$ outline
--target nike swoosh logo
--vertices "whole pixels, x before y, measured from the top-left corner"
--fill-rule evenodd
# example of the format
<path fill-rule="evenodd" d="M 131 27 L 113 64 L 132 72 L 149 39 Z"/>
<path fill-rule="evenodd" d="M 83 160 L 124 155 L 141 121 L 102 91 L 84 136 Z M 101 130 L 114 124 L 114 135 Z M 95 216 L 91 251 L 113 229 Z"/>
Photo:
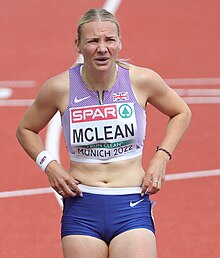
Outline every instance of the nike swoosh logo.
<path fill-rule="evenodd" d="M 133 207 L 137 205 L 145 199 L 146 198 L 144 198 L 140 200 L 135 202 L 130 201 L 130 207 Z"/>
<path fill-rule="evenodd" d="M 78 103 L 87 99 L 91 97 L 92 96 L 86 96 L 86 97 L 78 99 L 79 98 L 75 97 L 74 102 L 77 103 Z"/>

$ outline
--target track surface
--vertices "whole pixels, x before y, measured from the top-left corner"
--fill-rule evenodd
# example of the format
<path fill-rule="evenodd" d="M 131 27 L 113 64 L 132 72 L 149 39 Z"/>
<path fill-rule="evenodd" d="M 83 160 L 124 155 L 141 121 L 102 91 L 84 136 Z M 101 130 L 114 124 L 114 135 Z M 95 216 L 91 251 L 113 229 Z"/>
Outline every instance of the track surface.
<path fill-rule="evenodd" d="M 174 80 L 171 86 L 176 89 L 184 89 L 182 95 L 189 104 L 193 114 L 193 119 L 188 132 L 176 151 L 167 171 L 169 175 L 195 171 L 195 178 L 166 181 L 160 193 L 152 197 L 157 203 L 154 211 L 156 222 L 158 253 L 158 258 L 217 258 L 220 254 L 220 222 L 219 218 L 220 210 L 219 177 L 220 163 L 219 158 L 220 106 L 219 102 L 220 76 L 220 38 L 219 29 L 220 25 L 219 12 L 220 4 L 219 0 L 171 1 L 122 0 L 116 14 L 121 24 L 123 45 L 120 57 L 129 58 L 136 64 L 154 69 L 165 79 L 192 78 L 182 85 L 181 80 Z M 1 36 L 0 61 L 0 114 L 1 118 L 0 133 L 1 148 L 0 199 L 0 258 L 7 258 L 58 258 L 62 257 L 60 238 L 60 227 L 61 209 L 53 193 L 8 197 L 2 197 L 4 192 L 28 189 L 48 188 L 49 184 L 45 176 L 27 156 L 20 147 L 15 137 L 15 130 L 30 100 L 34 98 L 43 82 L 50 77 L 70 67 L 76 61 L 76 54 L 73 49 L 76 24 L 79 17 L 86 9 L 93 7 L 102 7 L 105 1 L 87 0 L 77 1 L 37 0 L 3 0 L 0 4 L 0 30 Z M 148 132 L 143 164 L 147 164 L 163 134 L 166 119 L 150 106 L 148 112 Z M 68 167 L 63 141 L 61 139 L 61 160 Z M 208 170 L 206 177 L 196 177 L 203 170 Z M 11 95 L 4 99 L 2 94 L 10 89 Z M 217 176 L 211 176 L 211 170 L 217 170 Z M 44 139 L 46 130 L 41 133 Z M 186 89 L 198 90 L 193 92 Z"/>

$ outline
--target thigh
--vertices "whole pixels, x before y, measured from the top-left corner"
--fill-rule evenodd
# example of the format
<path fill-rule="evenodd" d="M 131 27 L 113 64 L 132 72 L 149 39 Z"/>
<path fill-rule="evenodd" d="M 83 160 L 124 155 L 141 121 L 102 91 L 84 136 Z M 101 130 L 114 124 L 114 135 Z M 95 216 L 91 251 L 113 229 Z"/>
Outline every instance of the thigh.
<path fill-rule="evenodd" d="M 133 229 L 135 230 L 130 230 L 123 233 L 115 237 L 111 242 L 109 248 L 109 258 L 155 258 L 157 257 L 156 250 L 156 242 L 154 234 L 149 230 L 145 229 Z"/>
<path fill-rule="evenodd" d="M 62 241 L 62 245 L 64 258 L 98 258 L 96 257 L 103 258 L 108 258 L 108 247 L 105 242 L 99 239 L 93 238 L 95 237 L 73 235 L 75 236 L 69 236 L 63 237 Z"/>

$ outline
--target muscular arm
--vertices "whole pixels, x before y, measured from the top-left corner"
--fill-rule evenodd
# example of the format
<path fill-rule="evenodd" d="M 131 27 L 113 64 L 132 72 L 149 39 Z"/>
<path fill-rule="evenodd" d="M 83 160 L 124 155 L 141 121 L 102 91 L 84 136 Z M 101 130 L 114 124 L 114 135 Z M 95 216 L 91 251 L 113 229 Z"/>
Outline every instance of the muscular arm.
<path fill-rule="evenodd" d="M 45 127 L 56 112 L 57 112 L 58 108 L 55 100 L 57 95 L 58 95 L 54 89 L 53 82 L 47 81 L 43 86 L 34 102 L 31 106 L 27 111 L 21 121 L 17 129 L 16 135 L 21 145 L 30 157 L 35 160 L 37 156 L 40 151 L 44 150 L 43 144 L 39 135 L 39 132 Z"/>
<path fill-rule="evenodd" d="M 191 118 L 191 112 L 189 108 L 181 98 L 164 82 L 158 74 L 152 72 L 151 77 L 151 85 L 149 88 L 149 95 L 147 101 L 161 112 L 166 115 L 170 118 L 166 128 L 166 132 L 160 145 L 167 149 L 172 153 L 175 149 L 186 131 L 190 122 Z"/>
<path fill-rule="evenodd" d="M 169 121 L 166 127 L 166 130 L 160 146 L 166 149 L 171 153 L 173 152 L 184 135 L 189 125 L 191 117 L 191 112 L 189 108 L 185 103 L 164 81 L 158 74 L 151 70 L 142 68 L 135 68 L 134 77 L 134 81 L 136 94 L 143 107 L 148 102 L 156 108 L 165 115 L 169 117 Z M 147 168 L 145 177 L 143 181 L 142 189 L 142 193 L 145 193 L 147 191 L 150 193 L 155 193 L 160 190 L 162 183 L 165 179 L 165 175 L 166 165 L 170 157 L 163 151 L 157 151 L 150 162 Z M 154 183 L 153 181 L 158 181 L 158 183 Z"/>
<path fill-rule="evenodd" d="M 58 110 L 62 113 L 64 112 L 67 105 L 68 101 L 69 92 L 67 74 L 63 74 L 58 76 L 47 81 L 43 86 L 34 102 L 31 106 L 27 111 L 21 121 L 17 129 L 16 134 L 18 140 L 23 148 L 32 159 L 35 160 L 38 154 L 45 149 L 39 133 L 48 123 L 54 115 Z M 74 196 L 81 193 L 81 192 L 76 185 L 78 181 L 71 177 L 57 161 L 53 161 L 48 164 L 45 171 L 48 177 L 50 183 L 53 188 L 58 192 L 62 191 L 64 196 Z M 74 193 L 69 189 L 74 187 L 75 193 Z"/>

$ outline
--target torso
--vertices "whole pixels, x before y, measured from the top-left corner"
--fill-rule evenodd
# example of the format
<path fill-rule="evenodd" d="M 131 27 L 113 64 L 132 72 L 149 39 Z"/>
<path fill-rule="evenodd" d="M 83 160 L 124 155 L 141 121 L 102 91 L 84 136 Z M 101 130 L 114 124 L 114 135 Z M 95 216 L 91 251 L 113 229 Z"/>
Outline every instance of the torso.
<path fill-rule="evenodd" d="M 83 184 L 92 186 L 113 187 L 119 187 L 140 186 L 144 175 L 144 171 L 142 167 L 142 155 L 134 158 L 119 161 L 115 162 L 95 163 L 86 163 L 80 162 L 70 161 L 70 165 L 69 172 L 74 178 L 78 180 Z M 136 76 L 131 76 L 132 84 L 134 86 L 134 90 L 139 102 L 144 109 L 146 102 L 146 98 L 141 91 L 141 86 L 138 90 L 139 85 L 136 89 Z M 69 93 L 69 90 L 67 86 L 65 86 L 66 92 L 63 96 L 63 101 L 60 107 L 61 114 L 64 114 L 65 110 L 66 110 Z M 65 80 L 69 77 L 65 74 Z M 68 85 L 68 83 L 64 83 L 64 85 Z"/>

